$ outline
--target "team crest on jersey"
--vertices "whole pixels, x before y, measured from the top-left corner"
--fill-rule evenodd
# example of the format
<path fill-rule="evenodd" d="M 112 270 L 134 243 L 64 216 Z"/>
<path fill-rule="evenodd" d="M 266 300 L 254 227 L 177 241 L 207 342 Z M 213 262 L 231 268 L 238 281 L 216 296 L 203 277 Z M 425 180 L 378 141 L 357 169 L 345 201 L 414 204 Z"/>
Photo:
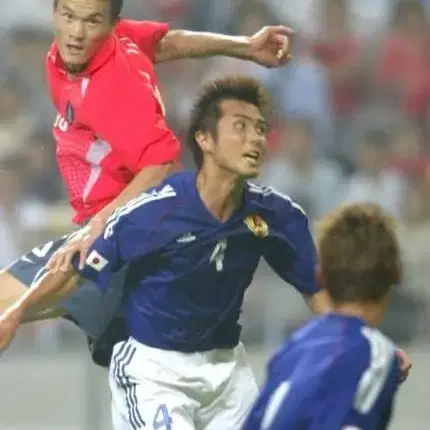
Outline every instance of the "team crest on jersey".
<path fill-rule="evenodd" d="M 258 215 L 250 215 L 246 217 L 244 221 L 247 226 L 252 233 L 256 236 L 260 238 L 264 238 L 268 236 L 269 232 L 269 228 L 268 225 L 262 217 Z"/>
<path fill-rule="evenodd" d="M 69 125 L 73 125 L 72 124 L 74 120 L 75 113 L 75 109 L 70 101 L 68 101 L 66 107 L 66 113 L 65 118 Z"/>

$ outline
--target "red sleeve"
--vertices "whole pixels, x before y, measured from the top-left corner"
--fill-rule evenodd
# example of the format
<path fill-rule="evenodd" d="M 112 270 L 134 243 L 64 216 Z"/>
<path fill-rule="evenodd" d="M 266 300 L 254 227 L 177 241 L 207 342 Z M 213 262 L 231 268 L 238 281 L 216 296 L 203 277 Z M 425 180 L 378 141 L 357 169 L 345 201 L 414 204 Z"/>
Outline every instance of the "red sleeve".
<path fill-rule="evenodd" d="M 121 20 L 116 27 L 118 34 L 126 36 L 139 46 L 142 51 L 154 62 L 155 51 L 159 42 L 167 33 L 169 29 L 169 25 L 166 23 L 162 23 L 150 21 Z"/>
<path fill-rule="evenodd" d="M 118 154 L 124 164 L 131 172 L 138 173 L 142 168 L 152 165 L 159 165 L 178 161 L 180 154 L 180 145 L 173 132 L 169 129 L 161 112 L 150 82 L 145 76 L 129 74 L 125 76 L 116 71 L 116 76 L 111 73 L 107 76 L 104 84 L 89 88 L 87 98 L 86 118 L 94 133 L 101 139 L 109 143 L 114 151 Z M 115 85 L 110 84 L 115 81 Z"/>

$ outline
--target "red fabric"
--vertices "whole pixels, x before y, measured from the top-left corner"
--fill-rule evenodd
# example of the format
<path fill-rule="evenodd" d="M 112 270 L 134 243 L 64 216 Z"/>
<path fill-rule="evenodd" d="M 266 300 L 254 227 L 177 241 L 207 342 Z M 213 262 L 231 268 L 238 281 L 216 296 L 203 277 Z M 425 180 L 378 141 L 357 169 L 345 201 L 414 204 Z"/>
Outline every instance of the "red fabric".
<path fill-rule="evenodd" d="M 423 116 L 430 93 L 430 84 L 429 80 L 430 70 L 429 52 L 424 45 L 425 39 L 421 42 L 410 40 L 400 34 L 393 34 L 384 42 L 377 67 L 377 81 L 382 87 L 399 86 L 402 92 L 402 103 L 405 110 L 414 116 Z"/>
<path fill-rule="evenodd" d="M 391 167 L 406 175 L 413 177 L 419 178 L 423 178 L 430 167 L 430 156 L 422 156 L 420 157 L 412 158 L 394 157 L 391 161 Z"/>
<path fill-rule="evenodd" d="M 347 63 L 355 60 L 360 54 L 361 49 L 357 39 L 353 36 L 349 36 L 334 42 L 315 42 L 311 47 L 311 51 L 315 57 L 325 66 L 329 69 L 335 70 Z M 350 114 L 359 101 L 360 90 L 359 86 L 356 82 L 346 81 L 342 83 L 332 82 L 332 92 L 333 108 L 336 114 Z"/>
<path fill-rule="evenodd" d="M 66 184 L 71 204 L 76 211 L 75 222 L 81 223 L 97 213 L 120 193 L 141 169 L 147 166 L 177 161 L 180 154 L 179 142 L 166 124 L 163 105 L 158 91 L 156 75 L 151 60 L 158 42 L 167 30 L 166 24 L 146 23 L 137 23 L 122 21 L 94 58 L 85 72 L 71 81 L 64 72 L 57 46 L 53 43 L 47 58 L 47 70 L 48 82 L 53 102 L 58 114 L 54 127 L 54 136 L 57 142 L 57 159 L 61 174 Z"/>
<path fill-rule="evenodd" d="M 147 21 L 122 20 L 117 24 L 116 31 L 119 33 L 127 37 L 137 44 L 142 51 L 150 58 L 153 63 L 155 59 L 154 56 L 159 41 L 167 34 L 169 27 L 167 23 L 162 23 Z"/>

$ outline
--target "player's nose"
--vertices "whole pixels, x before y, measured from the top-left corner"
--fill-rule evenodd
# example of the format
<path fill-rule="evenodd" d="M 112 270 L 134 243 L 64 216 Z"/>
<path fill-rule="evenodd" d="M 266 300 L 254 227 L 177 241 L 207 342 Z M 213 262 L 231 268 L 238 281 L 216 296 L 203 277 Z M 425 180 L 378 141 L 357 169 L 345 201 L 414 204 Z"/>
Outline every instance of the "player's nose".
<path fill-rule="evenodd" d="M 76 20 L 75 21 L 71 26 L 70 32 L 70 36 L 74 41 L 78 41 L 80 42 L 84 40 L 85 38 L 85 25 L 82 21 Z"/>

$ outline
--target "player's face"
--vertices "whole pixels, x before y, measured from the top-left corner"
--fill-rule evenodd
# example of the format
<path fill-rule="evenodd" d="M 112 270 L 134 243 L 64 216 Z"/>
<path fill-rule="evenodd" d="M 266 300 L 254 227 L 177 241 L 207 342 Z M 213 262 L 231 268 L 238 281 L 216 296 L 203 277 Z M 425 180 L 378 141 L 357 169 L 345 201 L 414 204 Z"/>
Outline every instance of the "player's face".
<path fill-rule="evenodd" d="M 212 156 L 216 164 L 225 169 L 243 178 L 251 178 L 257 176 L 266 156 L 268 124 L 257 107 L 252 104 L 243 101 L 235 100 L 225 100 L 221 104 L 222 115 L 218 121 L 217 132 L 217 138 L 213 145 Z"/>
<path fill-rule="evenodd" d="M 54 32 L 56 40 L 58 44 L 60 54 L 68 70 L 72 73 L 78 73 L 84 70 L 89 61 L 110 33 L 112 29 L 112 22 L 110 14 L 110 3 L 105 0 L 58 0 L 57 6 L 54 10 L 53 18 L 54 22 Z"/>

